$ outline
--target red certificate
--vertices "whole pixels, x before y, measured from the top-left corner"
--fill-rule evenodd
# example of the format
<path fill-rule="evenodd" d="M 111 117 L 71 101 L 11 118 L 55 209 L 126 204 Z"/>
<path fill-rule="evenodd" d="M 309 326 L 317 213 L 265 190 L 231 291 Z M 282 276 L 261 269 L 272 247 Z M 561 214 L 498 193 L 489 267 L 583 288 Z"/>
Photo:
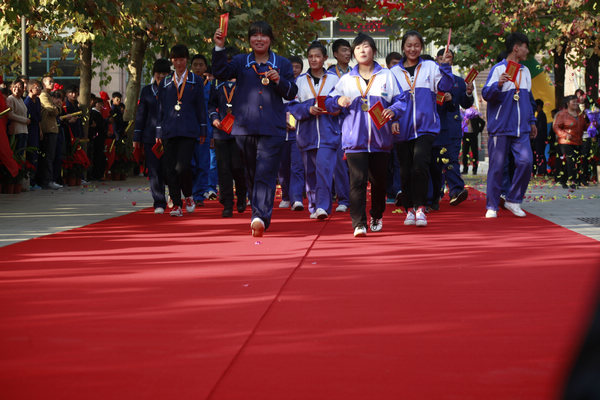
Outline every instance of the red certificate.
<path fill-rule="evenodd" d="M 379 101 L 369 109 L 368 112 L 371 118 L 375 124 L 377 128 L 377 129 L 381 129 L 387 122 L 388 120 L 384 118 L 382 114 L 383 114 L 384 108 L 381 102 Z"/>
<path fill-rule="evenodd" d="M 443 106 L 444 100 L 445 92 L 439 91 L 438 90 L 436 97 L 436 103 L 441 106 L 442 104 Z"/>
<path fill-rule="evenodd" d="M 474 68 L 472 68 L 465 79 L 465 82 L 467 85 L 473 82 L 477 76 L 478 75 L 478 71 Z"/>
<path fill-rule="evenodd" d="M 521 65 L 512 61 L 508 61 L 507 67 L 505 72 L 510 76 L 509 80 L 512 82 L 515 82 L 518 72 L 520 69 Z"/>
<path fill-rule="evenodd" d="M 235 118 L 233 114 L 227 114 L 223 119 L 221 122 L 221 130 L 222 130 L 228 134 L 232 134 L 231 133 Z"/>
<path fill-rule="evenodd" d="M 327 96 L 318 96 L 317 99 L 317 106 L 322 109 L 325 110 L 326 110 L 325 103 L 325 98 L 326 100 Z"/>
<path fill-rule="evenodd" d="M 222 32 L 222 37 L 224 38 L 227 36 L 228 26 L 229 13 L 225 13 L 220 15 L 220 23 L 219 28 Z"/>
<path fill-rule="evenodd" d="M 163 143 L 157 142 L 153 145 L 152 150 L 152 151 L 159 160 L 163 155 L 164 153 L 164 149 L 162 144 Z"/>

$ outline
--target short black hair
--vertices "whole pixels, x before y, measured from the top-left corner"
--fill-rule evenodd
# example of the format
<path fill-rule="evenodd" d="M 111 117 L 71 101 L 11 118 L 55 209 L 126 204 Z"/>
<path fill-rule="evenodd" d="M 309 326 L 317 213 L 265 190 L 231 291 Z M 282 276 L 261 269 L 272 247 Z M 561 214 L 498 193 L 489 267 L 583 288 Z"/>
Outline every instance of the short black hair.
<path fill-rule="evenodd" d="M 386 57 L 385 62 L 386 60 L 386 65 L 388 65 L 390 64 L 392 60 L 401 60 L 402 58 L 401 54 L 397 52 L 390 52 Z"/>
<path fill-rule="evenodd" d="M 291 56 L 287 59 L 291 62 L 289 63 L 297 63 L 302 65 L 304 64 L 302 59 L 301 58 L 301 57 L 294 55 L 295 56 Z"/>
<path fill-rule="evenodd" d="M 374 54 L 377 53 L 377 48 L 374 39 L 370 36 L 361 32 L 356 37 L 353 41 L 351 49 L 353 54 L 356 47 L 364 43 L 365 41 L 373 50 Z"/>
<path fill-rule="evenodd" d="M 252 36 L 256 34 L 262 34 L 268 36 L 274 42 L 274 36 L 272 28 L 267 22 L 263 21 L 256 21 L 252 22 L 248 30 L 248 40 Z"/>
<path fill-rule="evenodd" d="M 327 57 L 327 50 L 323 44 L 319 41 L 313 41 L 309 47 L 308 46 L 307 54 L 308 56 L 308 52 L 313 49 L 317 49 L 321 50 L 323 56 L 326 57 Z"/>
<path fill-rule="evenodd" d="M 443 56 L 443 55 L 445 52 L 445 48 L 442 48 L 438 50 L 437 55 L 438 56 Z M 453 58 L 455 54 L 454 51 L 449 48 L 448 51 L 452 54 Z"/>
<path fill-rule="evenodd" d="M 77 85 L 73 84 L 71 85 L 69 85 L 66 90 L 66 93 L 78 93 L 79 91 L 79 87 Z"/>
<path fill-rule="evenodd" d="M 418 31 L 414 30 L 408 30 L 403 36 L 401 42 L 401 48 L 404 53 L 404 45 L 408 38 L 413 36 L 417 37 L 421 44 L 422 49 L 426 48 L 425 47 L 425 43 L 424 40 L 422 36 Z"/>
<path fill-rule="evenodd" d="M 38 86 L 41 89 L 43 89 L 43 86 L 41 82 L 37 80 L 30 80 L 28 83 L 28 89 L 31 90 L 34 86 Z"/>
<path fill-rule="evenodd" d="M 122 95 L 120 92 L 117 91 L 112 93 L 111 98 L 121 98 L 121 100 L 123 96 Z"/>
<path fill-rule="evenodd" d="M 170 68 L 171 64 L 169 60 L 163 58 L 155 60 L 155 61 L 153 65 L 153 69 L 152 74 L 159 73 L 167 73 L 167 74 L 171 72 Z"/>
<path fill-rule="evenodd" d="M 566 108 L 567 108 L 569 103 L 573 100 L 578 100 L 576 96 L 574 95 L 569 95 L 564 98 L 564 102 L 563 107 Z"/>
<path fill-rule="evenodd" d="M 544 106 L 544 104 L 543 100 L 539 99 L 536 99 L 535 102 L 537 106 L 542 107 Z"/>
<path fill-rule="evenodd" d="M 427 54 L 421 54 L 420 58 L 424 60 L 428 60 L 435 61 L 433 57 L 431 55 Z"/>
<path fill-rule="evenodd" d="M 349 42 L 347 40 L 343 39 L 338 39 L 334 41 L 332 45 L 332 52 L 334 53 L 338 51 L 340 47 L 347 47 L 351 48 L 351 46 Z"/>
<path fill-rule="evenodd" d="M 204 55 L 200 54 L 197 54 L 193 56 L 191 60 L 191 62 L 192 64 L 194 60 L 199 59 L 203 60 L 206 66 L 208 67 L 209 64 L 208 63 L 207 59 Z"/>
<path fill-rule="evenodd" d="M 529 48 L 529 40 L 526 35 L 520 32 L 513 32 L 507 37 L 506 42 L 506 50 L 508 55 L 512 52 L 515 45 L 519 45 L 525 43 Z"/>
<path fill-rule="evenodd" d="M 188 47 L 182 44 L 177 44 L 171 48 L 169 57 L 170 59 L 183 58 L 189 59 L 189 52 Z"/>
<path fill-rule="evenodd" d="M 580 93 L 585 95 L 585 91 L 583 89 L 579 88 L 573 93 L 577 96 L 579 92 Z"/>

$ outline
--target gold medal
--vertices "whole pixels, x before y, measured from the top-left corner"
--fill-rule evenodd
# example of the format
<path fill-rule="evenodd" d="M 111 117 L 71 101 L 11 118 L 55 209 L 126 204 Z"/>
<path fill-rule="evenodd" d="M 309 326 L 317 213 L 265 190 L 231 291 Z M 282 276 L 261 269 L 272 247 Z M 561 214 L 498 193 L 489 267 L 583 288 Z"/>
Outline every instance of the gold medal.
<path fill-rule="evenodd" d="M 513 97 L 513 98 L 515 101 L 519 101 L 520 98 L 518 93 L 515 93 Z"/>
<path fill-rule="evenodd" d="M 174 108 L 176 111 L 180 111 L 181 109 L 181 108 L 180 104 L 176 104 L 174 107 Z"/>
<path fill-rule="evenodd" d="M 269 78 L 265 77 L 264 76 L 261 80 L 261 83 L 265 86 L 269 85 L 270 81 Z"/>
<path fill-rule="evenodd" d="M 362 111 L 367 112 L 369 108 L 367 103 L 362 103 L 361 107 Z"/>

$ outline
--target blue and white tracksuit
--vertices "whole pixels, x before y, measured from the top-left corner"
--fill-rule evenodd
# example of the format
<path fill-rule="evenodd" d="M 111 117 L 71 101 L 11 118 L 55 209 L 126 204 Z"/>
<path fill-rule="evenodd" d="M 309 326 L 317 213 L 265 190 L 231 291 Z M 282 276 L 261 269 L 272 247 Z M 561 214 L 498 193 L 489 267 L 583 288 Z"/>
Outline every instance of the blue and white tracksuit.
<path fill-rule="evenodd" d="M 439 65 L 433 61 L 419 59 L 412 76 L 404 66 L 404 60 L 390 69 L 393 73 L 402 89 L 407 93 L 407 112 L 399 116 L 400 134 L 394 137 L 400 165 L 402 192 L 402 205 L 406 208 L 425 206 L 430 177 L 429 172 L 431 161 L 431 149 L 435 136 L 439 134 L 441 127 L 440 119 L 437 110 L 436 97 L 438 91 L 448 92 L 452 89 L 454 78 L 449 64 L 443 64 Z M 411 86 L 414 86 L 414 93 L 410 95 Z"/>
<path fill-rule="evenodd" d="M 319 208 L 324 209 L 330 215 L 332 206 L 332 191 L 333 173 L 337 158 L 337 151 L 340 146 L 341 138 L 338 117 L 330 114 L 310 115 L 310 108 L 315 105 L 316 100 L 309 83 L 309 79 L 313 82 L 314 92 L 326 96 L 333 90 L 339 79 L 335 73 L 328 72 L 320 78 L 318 84 L 315 84 L 312 75 L 308 73 L 299 75 L 296 81 L 298 92 L 296 99 L 288 104 L 288 109 L 297 121 L 296 132 L 296 143 L 301 152 L 304 165 L 309 212 L 313 213 Z"/>
<path fill-rule="evenodd" d="M 535 108 L 531 91 L 531 76 L 528 68 L 522 65 L 516 79 L 519 86 L 518 100 L 515 100 L 516 90 L 516 84 L 508 80 L 500 88 L 497 83 L 501 75 L 506 71 L 507 61 L 503 60 L 492 68 L 482 92 L 483 99 L 487 101 L 487 120 L 489 136 L 488 151 L 490 161 L 489 165 L 487 183 L 487 209 L 498 210 L 502 186 L 504 166 L 508 156 L 508 151 L 512 152 L 515 162 L 515 169 L 510 188 L 506 196 L 506 200 L 513 203 L 521 203 L 526 191 L 531 175 L 533 159 L 529 136 L 532 126 L 536 121 L 534 113 Z"/>
<path fill-rule="evenodd" d="M 395 118 L 405 112 L 405 95 L 399 87 L 395 78 L 390 71 L 376 64 L 370 81 L 372 85 L 364 99 L 361 92 L 366 92 L 367 84 L 358 72 L 358 66 L 354 67 L 352 71 L 341 78 L 326 100 L 326 107 L 329 112 L 336 112 L 341 111 L 340 117 L 342 121 L 342 147 L 347 156 L 350 178 L 350 211 L 353 228 L 366 227 L 367 223 L 366 208 L 366 193 L 367 181 L 371 181 L 371 218 L 377 220 L 381 218 L 385 209 L 387 169 L 390 151 L 393 145 L 392 130 L 390 121 L 378 130 L 367 111 L 363 111 L 362 106 L 365 99 L 369 108 L 380 101 L 384 108 L 390 108 L 395 114 Z M 351 99 L 350 107 L 340 107 L 338 101 L 341 96 L 345 96 Z"/>

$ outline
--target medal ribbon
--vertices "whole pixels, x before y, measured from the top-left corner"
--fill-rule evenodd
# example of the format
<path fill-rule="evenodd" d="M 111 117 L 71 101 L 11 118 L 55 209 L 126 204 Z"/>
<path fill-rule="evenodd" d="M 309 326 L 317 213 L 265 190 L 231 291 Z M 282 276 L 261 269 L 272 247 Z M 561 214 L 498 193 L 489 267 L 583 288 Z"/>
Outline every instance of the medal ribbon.
<path fill-rule="evenodd" d="M 408 72 L 404 70 L 403 71 L 405 78 L 410 89 L 410 93 L 414 95 L 416 83 L 422 64 L 418 64 L 414 78 L 414 79 L 411 84 L 411 81 Z"/>
<path fill-rule="evenodd" d="M 360 78 L 357 76 L 355 76 L 356 80 L 356 83 L 359 90 L 360 91 L 363 102 L 363 103 L 367 104 L 367 99 L 366 97 L 371 88 L 373 83 L 374 83 L 375 74 L 373 74 L 369 80 L 367 87 L 365 92 L 363 93 L 360 82 Z"/>
<path fill-rule="evenodd" d="M 321 85 L 319 89 L 318 93 L 316 92 L 310 75 L 308 73 L 306 76 L 312 93 L 316 101 L 320 95 L 325 85 L 327 74 L 323 75 Z"/>
<path fill-rule="evenodd" d="M 341 71 L 338 66 L 336 63 L 335 67 L 336 73 L 339 79 L 342 75 L 348 72 L 350 68 L 348 68 L 346 72 Z"/>
<path fill-rule="evenodd" d="M 223 89 L 225 96 L 227 105 L 228 104 L 232 104 L 232 98 L 233 98 L 236 87 L 235 85 L 228 96 L 228 94 L 225 85 L 223 85 Z"/>
<path fill-rule="evenodd" d="M 257 75 L 260 76 L 264 76 L 269 71 L 262 72 L 258 72 L 258 71 L 255 64 L 252 64 L 252 67 Z M 269 70 L 272 70 L 272 68 L 273 67 L 269 66 Z"/>
<path fill-rule="evenodd" d="M 521 72 L 521 69 L 519 69 L 518 81 L 516 80 L 515 79 L 516 94 L 518 95 L 520 91 Z"/>
<path fill-rule="evenodd" d="M 177 91 L 177 104 L 179 104 L 181 103 L 181 99 L 183 95 L 185 88 L 186 83 L 188 74 L 187 70 L 183 82 L 182 86 L 181 84 L 181 90 L 178 86 Z M 177 85 L 177 82 L 176 83 Z"/>

